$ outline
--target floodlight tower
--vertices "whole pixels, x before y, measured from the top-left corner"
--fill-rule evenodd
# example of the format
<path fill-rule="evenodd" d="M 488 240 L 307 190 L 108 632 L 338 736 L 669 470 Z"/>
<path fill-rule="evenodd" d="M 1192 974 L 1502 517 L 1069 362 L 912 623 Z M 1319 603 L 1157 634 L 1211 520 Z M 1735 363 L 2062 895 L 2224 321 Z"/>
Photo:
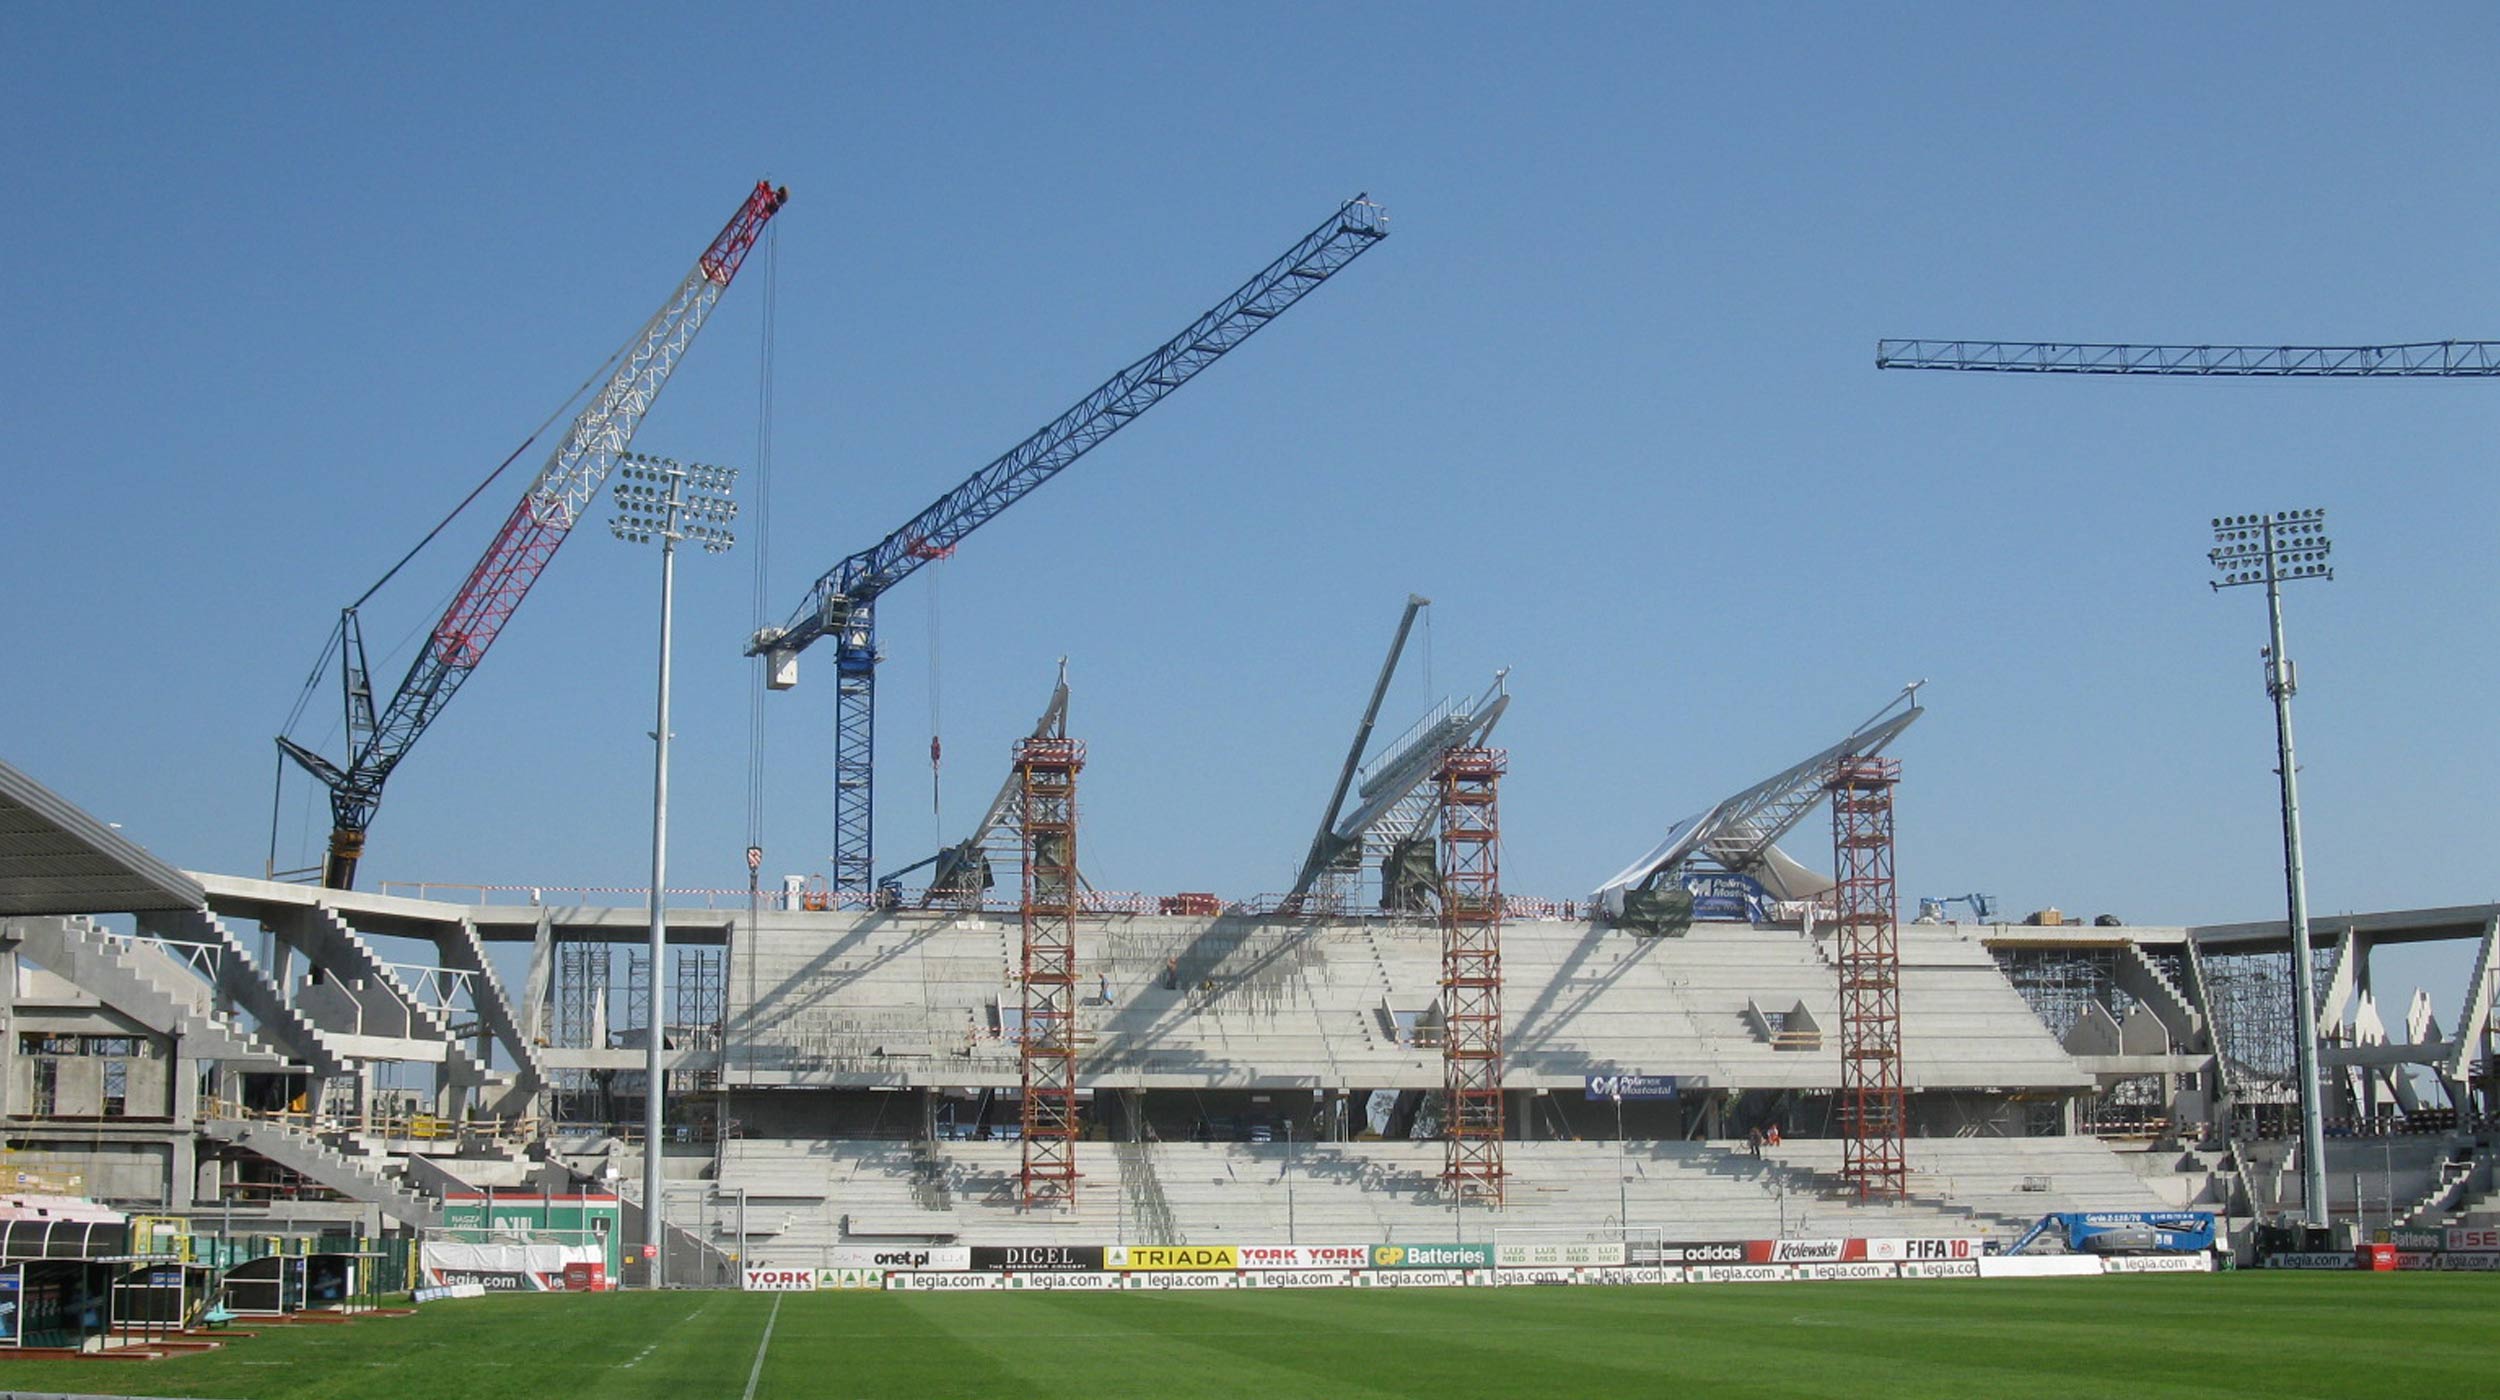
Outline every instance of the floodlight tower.
<path fill-rule="evenodd" d="M 660 542 L 662 558 L 655 741 L 655 766 L 647 986 L 644 1207 L 646 1243 L 653 1247 L 649 1278 L 653 1289 L 665 1283 L 663 1172 L 664 1093 L 662 988 L 665 959 L 665 890 L 674 568 L 675 546 L 681 540 L 693 540 L 713 555 L 727 552 L 735 542 L 727 526 L 738 510 L 730 495 L 736 470 L 623 453 L 613 494 L 618 513 L 610 523 L 616 538 L 635 543 Z"/>
<path fill-rule="evenodd" d="M 2323 508 L 2214 518 L 2215 547 L 2208 556 L 2219 576 L 2211 582 L 2212 589 L 2263 583 L 2267 593 L 2270 641 L 2265 653 L 2266 683 L 2275 711 L 2295 1017 L 2295 1063 L 2301 1120 L 2301 1160 L 2304 1223 L 2315 1230 L 2327 1227 L 2323 1121 L 2317 1062 L 2317 1008 L 2307 910 L 2291 708 L 2297 671 L 2285 654 L 2280 584 L 2293 580 L 2332 577 Z"/>

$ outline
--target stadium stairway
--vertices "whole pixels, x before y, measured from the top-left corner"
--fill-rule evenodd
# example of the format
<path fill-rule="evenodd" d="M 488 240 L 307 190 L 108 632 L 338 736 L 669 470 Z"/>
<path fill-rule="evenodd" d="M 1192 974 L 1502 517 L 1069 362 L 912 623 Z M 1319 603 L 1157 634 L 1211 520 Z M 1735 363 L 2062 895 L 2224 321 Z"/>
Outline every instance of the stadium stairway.
<path fill-rule="evenodd" d="M 386 1214 L 414 1227 L 440 1227 L 446 1215 L 438 1203 L 399 1184 L 311 1133 L 286 1122 L 272 1120 L 207 1119 L 199 1127 L 203 1134 L 244 1148 L 284 1168 L 356 1200 L 376 1206 Z"/>
<path fill-rule="evenodd" d="M 210 987 L 164 946 L 148 938 L 123 938 L 80 916 L 54 920 L 22 920 L 22 951 L 40 965 L 157 1033 L 183 1038 L 187 1054 L 255 1067 L 275 1067 L 287 1058 L 265 1046 L 228 1015 L 216 1009 Z"/>

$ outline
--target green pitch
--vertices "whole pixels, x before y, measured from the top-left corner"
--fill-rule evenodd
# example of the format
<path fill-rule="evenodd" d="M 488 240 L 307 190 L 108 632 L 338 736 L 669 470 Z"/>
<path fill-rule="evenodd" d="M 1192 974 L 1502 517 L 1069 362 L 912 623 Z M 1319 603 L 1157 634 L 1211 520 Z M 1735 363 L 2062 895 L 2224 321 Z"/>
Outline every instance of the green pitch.
<path fill-rule="evenodd" d="M 415 1317 L 272 1329 L 213 1354 L 155 1362 L 0 1363 L 0 1389 L 280 1400 L 745 1400 L 811 1400 L 949 1400 L 953 1397 L 1049 1397 L 1053 1400 L 1290 1400 L 1294 1397 L 1774 1397 L 2261 1397 L 2473 1394 L 2488 1383 L 2495 1354 L 2490 1329 L 2500 1279 L 2454 1275 L 2247 1274 L 1995 1282 L 1931 1281 L 1440 1290 L 1078 1294 L 672 1294 L 495 1298 L 432 1304 Z"/>

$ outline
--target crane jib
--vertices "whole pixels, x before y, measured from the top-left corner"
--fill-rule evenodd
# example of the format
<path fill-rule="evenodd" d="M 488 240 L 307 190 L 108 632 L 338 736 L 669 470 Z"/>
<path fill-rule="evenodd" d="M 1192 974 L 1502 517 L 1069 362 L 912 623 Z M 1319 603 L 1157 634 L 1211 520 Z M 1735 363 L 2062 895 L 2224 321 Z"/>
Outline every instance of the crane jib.
<path fill-rule="evenodd" d="M 1385 210 L 1359 194 L 1239 288 L 1160 347 L 1142 356 L 1053 420 L 870 547 L 842 560 L 818 580 L 785 626 L 751 638 L 747 654 L 798 651 L 832 631 L 848 609 L 870 602 L 919 568 L 935 551 L 947 549 L 1138 416 L 1236 346 L 1388 233 Z"/>
<path fill-rule="evenodd" d="M 2137 374 L 2228 377 L 2500 377 L 2500 341 L 2445 341 L 2359 346 L 2154 345 L 1938 340 L 1883 340 L 1878 342 L 1877 367 L 1888 369 L 1929 369 L 2023 373 Z"/>
<path fill-rule="evenodd" d="M 788 190 L 759 181 L 686 276 L 620 355 L 622 363 L 581 411 L 470 573 L 378 717 L 358 682 L 347 683 L 347 734 L 364 737 L 343 769 L 281 739 L 281 749 L 331 790 L 334 827 L 323 883 L 333 887 L 349 886 L 384 780 L 481 661 L 593 497 L 764 228 L 788 200 Z M 362 663 L 343 652 L 342 665 L 352 672 Z"/>

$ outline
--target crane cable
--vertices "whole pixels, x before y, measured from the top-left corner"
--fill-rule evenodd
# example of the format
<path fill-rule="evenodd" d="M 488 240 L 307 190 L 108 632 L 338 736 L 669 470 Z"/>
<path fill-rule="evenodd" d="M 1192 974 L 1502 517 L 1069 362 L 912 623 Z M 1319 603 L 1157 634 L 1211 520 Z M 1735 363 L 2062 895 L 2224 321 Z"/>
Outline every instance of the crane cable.
<path fill-rule="evenodd" d="M 547 431 L 595 386 L 610 377 L 614 367 L 640 338 L 639 331 L 618 346 L 587 379 L 573 391 L 432 528 L 344 610 L 358 610 L 432 542 Z M 320 682 L 333 654 L 342 645 L 345 616 L 334 626 L 282 728 L 282 733 L 291 733 Z"/>

